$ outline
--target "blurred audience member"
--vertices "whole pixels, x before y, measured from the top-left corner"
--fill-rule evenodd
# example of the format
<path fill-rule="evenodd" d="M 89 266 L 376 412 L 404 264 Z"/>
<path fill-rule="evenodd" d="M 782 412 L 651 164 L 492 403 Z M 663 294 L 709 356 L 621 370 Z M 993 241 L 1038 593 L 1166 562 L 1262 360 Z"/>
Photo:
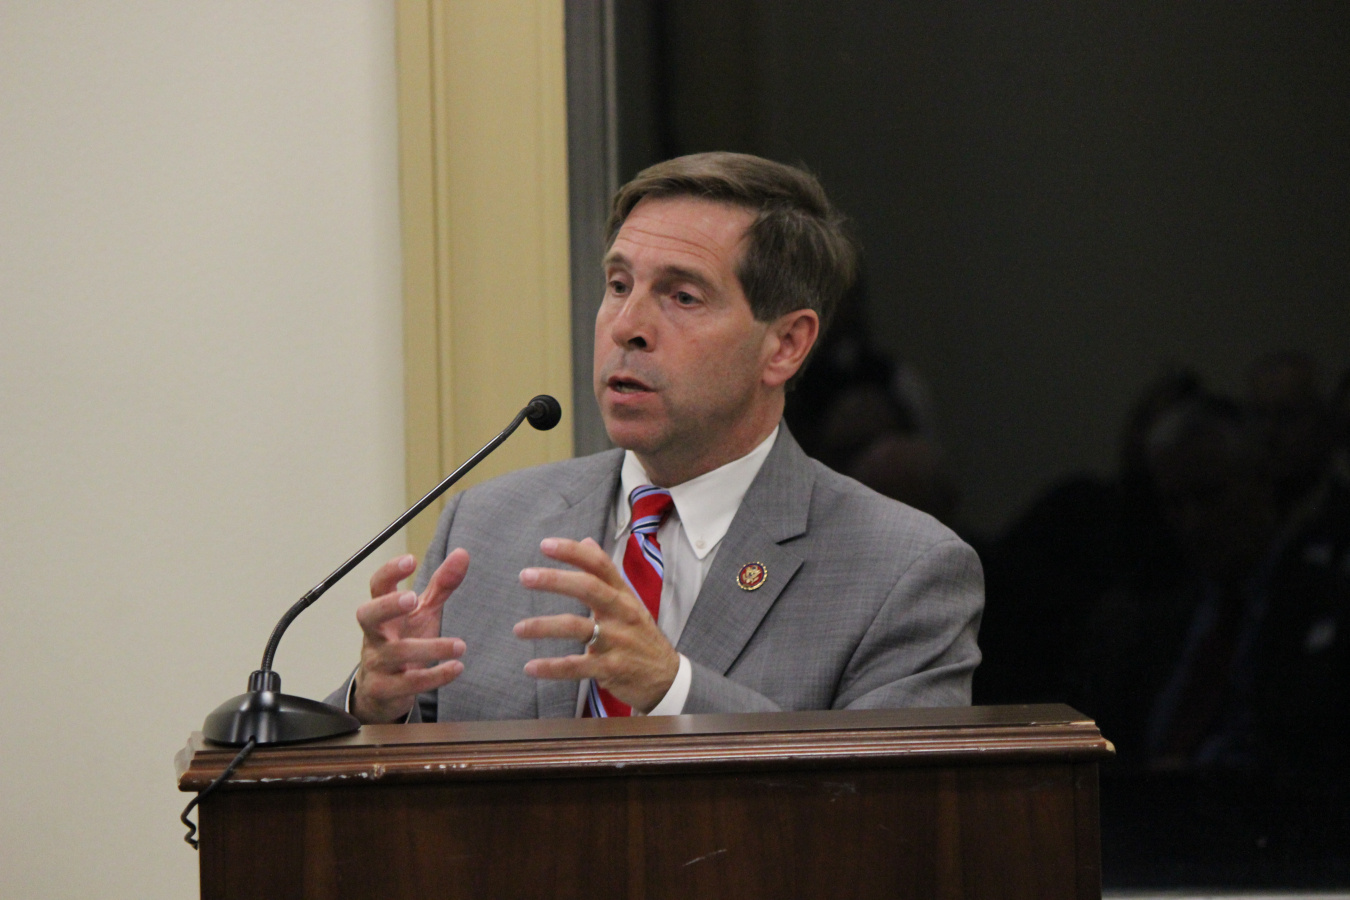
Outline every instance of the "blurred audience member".
<path fill-rule="evenodd" d="M 1302 859 L 1348 871 L 1350 727 L 1350 371 L 1328 398 L 1306 356 L 1279 352 L 1251 365 L 1244 404 L 1208 395 L 1190 370 L 1169 374 L 1145 389 L 1123 425 L 1118 478 L 1075 477 L 1050 488 L 995 544 L 983 550 L 988 597 L 980 642 L 986 658 L 974 677 L 976 703 L 1067 702 L 1093 717 L 1119 754 L 1102 772 L 1103 837 L 1119 870 L 1130 853 L 1138 870 L 1153 873 L 1179 866 L 1242 882 L 1276 859 L 1297 871 Z"/>
<path fill-rule="evenodd" d="M 912 368 L 896 361 L 873 345 L 865 319 L 862 287 L 857 288 L 844 300 L 832 326 L 803 380 L 789 393 L 785 417 L 796 438 L 810 456 L 884 494 L 919 509 L 953 527 L 959 493 L 933 433 L 930 399 L 925 385 Z"/>
<path fill-rule="evenodd" d="M 1163 513 L 1193 569 L 1196 602 L 1181 655 L 1155 705 L 1148 725 L 1147 750 L 1150 764 L 1156 768 L 1218 765 L 1237 767 L 1255 765 L 1253 706 L 1259 636 L 1268 609 L 1279 515 L 1273 480 L 1259 443 L 1236 405 L 1212 397 L 1181 403 L 1162 415 L 1148 434 L 1146 454 Z"/>
<path fill-rule="evenodd" d="M 843 472 L 885 495 L 927 512 L 946 524 L 953 521 L 959 496 L 956 486 L 946 469 L 940 453 L 932 441 L 919 436 L 894 431 L 878 435 L 861 448 Z"/>
<path fill-rule="evenodd" d="M 1146 436 L 1159 416 L 1175 403 L 1200 394 L 1200 379 L 1191 369 L 1169 372 L 1145 388 L 1130 410 L 1120 440 L 1119 478 L 1112 480 L 1080 475 L 1052 487 L 983 554 L 988 588 L 980 642 L 985 658 L 975 677 L 975 698 L 978 703 L 1066 702 L 1093 716 L 1118 748 L 1120 766 L 1139 764 L 1150 699 L 1163 682 L 1184 634 L 1185 616 L 1174 599 L 1185 565 L 1158 508 L 1145 453 Z"/>
<path fill-rule="evenodd" d="M 1333 432 L 1335 437 L 1336 449 L 1342 458 L 1341 462 L 1344 463 L 1344 457 L 1350 449 L 1350 369 L 1343 373 L 1334 393 L 1330 404 L 1334 423 Z"/>
<path fill-rule="evenodd" d="M 1288 471 L 1269 454 L 1269 422 L 1254 425 L 1233 403 L 1209 398 L 1181 404 L 1164 415 L 1149 433 L 1148 458 L 1164 514 L 1188 559 L 1193 607 L 1184 645 L 1166 684 L 1155 701 L 1147 735 L 1148 758 L 1152 768 L 1289 770 L 1341 766 L 1347 759 L 1350 676 L 1350 510 L 1344 485 L 1320 475 L 1293 512 L 1282 511 L 1281 493 Z"/>
<path fill-rule="evenodd" d="M 1288 513 L 1314 490 L 1324 475 L 1334 443 L 1333 416 L 1316 362 L 1304 354 L 1292 351 L 1279 351 L 1262 356 L 1248 367 L 1246 401 L 1262 434 L 1282 513 Z"/>

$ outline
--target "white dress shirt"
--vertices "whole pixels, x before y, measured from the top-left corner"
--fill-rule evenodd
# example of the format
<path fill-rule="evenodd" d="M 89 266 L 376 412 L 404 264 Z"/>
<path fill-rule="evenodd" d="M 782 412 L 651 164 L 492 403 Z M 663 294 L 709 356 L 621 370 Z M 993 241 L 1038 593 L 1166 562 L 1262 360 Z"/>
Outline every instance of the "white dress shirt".
<path fill-rule="evenodd" d="M 674 507 L 657 531 L 665 571 L 657 624 L 673 646 L 677 644 L 721 543 L 739 508 L 742 500 L 775 443 L 778 427 L 750 453 L 721 467 L 669 489 Z M 631 508 L 627 499 L 635 488 L 651 483 L 636 454 L 627 450 L 621 471 L 618 494 L 612 508 L 610 533 L 614 539 L 612 555 L 620 570 L 630 531 Z M 670 689 L 648 715 L 676 715 L 682 712 L 689 693 L 692 673 L 690 661 L 681 653 L 677 675 Z M 583 708 L 590 684 L 583 679 L 578 702 L 578 716 Z"/>

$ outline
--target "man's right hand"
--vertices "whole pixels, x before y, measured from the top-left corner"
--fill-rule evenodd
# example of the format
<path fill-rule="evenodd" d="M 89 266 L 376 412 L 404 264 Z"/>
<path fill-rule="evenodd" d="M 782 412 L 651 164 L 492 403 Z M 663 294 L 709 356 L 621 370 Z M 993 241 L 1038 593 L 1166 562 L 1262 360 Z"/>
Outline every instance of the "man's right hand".
<path fill-rule="evenodd" d="M 461 639 L 439 637 L 442 605 L 463 581 L 470 561 L 467 551 L 456 548 L 440 565 L 420 597 L 409 591 L 398 591 L 398 582 L 412 574 L 416 560 L 409 554 L 385 563 L 371 578 L 371 600 L 358 607 L 356 615 L 363 632 L 361 662 L 355 676 L 355 689 L 351 711 L 363 724 L 394 722 L 407 716 L 419 693 L 437 688 L 454 680 L 464 669 L 459 659 L 466 647 Z"/>

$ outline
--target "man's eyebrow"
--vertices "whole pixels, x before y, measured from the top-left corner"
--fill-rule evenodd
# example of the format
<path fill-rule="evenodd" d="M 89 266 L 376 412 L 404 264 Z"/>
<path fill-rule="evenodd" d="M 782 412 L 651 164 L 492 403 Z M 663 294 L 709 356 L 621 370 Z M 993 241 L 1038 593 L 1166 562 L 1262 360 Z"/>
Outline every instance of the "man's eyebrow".
<path fill-rule="evenodd" d="M 658 270 L 657 281 L 683 281 L 691 283 L 703 290 L 711 292 L 715 287 L 706 275 L 696 270 L 680 266 L 669 265 L 662 267 Z M 603 266 L 607 269 L 611 267 L 631 268 L 631 262 L 620 252 L 614 251 L 606 255 L 603 261 Z"/>
<path fill-rule="evenodd" d="M 613 266 L 617 266 L 625 268 L 631 268 L 631 262 L 621 252 L 612 250 L 605 255 L 602 261 L 602 268 L 607 269 Z"/>
<path fill-rule="evenodd" d="M 711 292 L 714 288 L 713 284 L 702 272 L 678 266 L 667 266 L 661 268 L 658 281 L 681 281 L 688 282 L 705 291 Z"/>

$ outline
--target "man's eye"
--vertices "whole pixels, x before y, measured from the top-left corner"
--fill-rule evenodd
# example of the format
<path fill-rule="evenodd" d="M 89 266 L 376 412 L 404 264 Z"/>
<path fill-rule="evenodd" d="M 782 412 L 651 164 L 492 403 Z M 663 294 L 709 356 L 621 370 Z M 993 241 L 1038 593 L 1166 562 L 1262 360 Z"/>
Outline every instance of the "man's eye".
<path fill-rule="evenodd" d="M 675 300 L 681 305 L 693 305 L 698 302 L 698 298 L 687 292 L 681 292 L 675 292 Z"/>
<path fill-rule="evenodd" d="M 616 280 L 609 283 L 609 289 L 611 293 L 621 295 L 627 292 L 628 288 L 627 284 Z"/>

